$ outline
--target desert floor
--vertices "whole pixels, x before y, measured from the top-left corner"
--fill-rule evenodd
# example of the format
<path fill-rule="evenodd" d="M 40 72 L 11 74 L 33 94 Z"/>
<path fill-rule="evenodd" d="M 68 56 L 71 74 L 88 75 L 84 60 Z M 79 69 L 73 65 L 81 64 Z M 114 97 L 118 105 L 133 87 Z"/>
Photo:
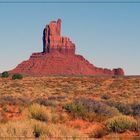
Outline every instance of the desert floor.
<path fill-rule="evenodd" d="M 139 136 L 140 121 L 139 117 L 140 113 L 140 76 L 111 77 L 79 76 L 24 76 L 24 78 L 20 80 L 12 80 L 11 77 L 5 78 L 0 78 L 0 137 L 5 137 L 10 138 L 14 137 L 31 138 L 39 137 L 43 139 L 47 138 L 65 139 L 67 138 L 72 139 L 81 138 L 79 139 L 97 138 L 110 139 L 114 137 L 128 137 Z M 127 120 L 130 126 L 123 126 L 119 129 L 114 129 L 108 125 L 112 118 L 121 116 L 130 118 Z M 133 123 L 135 125 L 130 125 Z"/>

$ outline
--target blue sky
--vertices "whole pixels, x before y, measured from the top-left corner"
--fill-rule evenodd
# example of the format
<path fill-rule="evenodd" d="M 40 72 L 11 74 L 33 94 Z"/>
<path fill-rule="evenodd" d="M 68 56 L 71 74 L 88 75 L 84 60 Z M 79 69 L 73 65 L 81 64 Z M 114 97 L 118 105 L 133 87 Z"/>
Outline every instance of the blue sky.
<path fill-rule="evenodd" d="M 24 60 L 27 60 L 33 52 L 42 52 L 42 32 L 44 27 L 52 20 L 62 19 L 62 35 L 67 36 L 76 44 L 76 53 L 82 55 L 92 63 L 98 67 L 113 68 L 121 67 L 124 68 L 127 75 L 140 75 L 140 34 L 140 3 L 68 3 L 70 4 L 62 3 L 8 3 L 9 4 L 0 3 L 0 72 L 14 68 L 18 64 Z"/>

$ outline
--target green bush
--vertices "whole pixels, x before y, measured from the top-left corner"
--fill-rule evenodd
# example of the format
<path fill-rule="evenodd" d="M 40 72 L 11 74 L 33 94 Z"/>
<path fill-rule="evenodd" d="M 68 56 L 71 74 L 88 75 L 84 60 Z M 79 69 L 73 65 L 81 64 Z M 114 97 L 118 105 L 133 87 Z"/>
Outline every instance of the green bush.
<path fill-rule="evenodd" d="M 85 109 L 83 105 L 72 103 L 64 105 L 64 109 L 68 111 L 69 112 L 81 112 L 85 111 Z"/>
<path fill-rule="evenodd" d="M 23 77 L 22 75 L 17 73 L 18 74 L 14 74 L 12 77 L 13 80 L 20 79 L 24 78 Z"/>
<path fill-rule="evenodd" d="M 106 122 L 106 126 L 110 131 L 117 132 L 125 132 L 126 130 L 135 131 L 137 130 L 137 122 L 134 118 L 127 116 L 121 115 L 123 116 L 117 116 L 110 119 Z"/>
<path fill-rule="evenodd" d="M 2 78 L 6 78 L 9 77 L 9 73 L 6 71 L 4 71 L 1 76 Z"/>
<path fill-rule="evenodd" d="M 67 104 L 62 107 L 68 112 L 71 113 L 74 118 L 84 118 L 84 114 L 88 113 L 87 112 L 86 109 L 83 105 L 79 104 L 72 103 L 68 104 Z"/>
<path fill-rule="evenodd" d="M 80 119 L 79 118 L 84 120 L 89 121 L 91 122 L 95 120 L 96 116 L 97 116 L 96 113 L 92 112 L 88 112 L 87 110 L 83 105 L 74 103 L 69 103 L 71 104 L 67 104 L 62 107 L 67 111 L 67 112 L 71 114 L 73 118 L 78 119 L 76 118 Z"/>

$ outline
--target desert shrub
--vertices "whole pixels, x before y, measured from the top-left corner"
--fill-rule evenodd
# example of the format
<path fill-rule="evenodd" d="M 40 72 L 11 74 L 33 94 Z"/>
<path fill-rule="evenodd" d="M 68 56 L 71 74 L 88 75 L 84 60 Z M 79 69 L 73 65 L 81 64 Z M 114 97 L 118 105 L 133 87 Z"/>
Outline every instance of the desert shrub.
<path fill-rule="evenodd" d="M 88 112 L 84 106 L 79 104 L 72 103 L 68 104 L 67 104 L 62 107 L 68 112 L 71 113 L 72 116 L 77 119 L 78 118 L 83 119 L 89 121 L 93 121 L 96 116 L 96 113 Z"/>
<path fill-rule="evenodd" d="M 112 116 L 117 116 L 122 115 L 120 113 L 116 108 L 112 107 L 108 107 L 107 109 L 110 115 L 105 114 L 105 115 L 98 113 L 92 112 L 88 112 L 86 115 L 86 119 L 87 117 L 89 121 L 93 121 L 102 122 L 108 119 L 109 118 L 114 117 Z"/>
<path fill-rule="evenodd" d="M 116 75 L 115 75 L 111 77 L 115 79 L 118 78 L 120 77 Z"/>
<path fill-rule="evenodd" d="M 46 106 L 51 106 L 55 107 L 56 106 L 56 102 L 55 101 L 51 101 L 47 99 L 43 98 L 38 98 L 34 100 L 33 99 L 32 103 L 35 103 Z"/>
<path fill-rule="evenodd" d="M 86 108 L 82 105 L 81 104 L 69 103 L 70 104 L 66 104 L 62 107 L 68 112 L 71 113 L 74 118 L 83 118 L 85 113 L 87 113 Z"/>
<path fill-rule="evenodd" d="M 105 94 L 101 96 L 101 99 L 107 100 L 110 99 L 110 96 L 106 94 Z"/>
<path fill-rule="evenodd" d="M 12 80 L 21 79 L 23 78 L 23 75 L 18 73 L 16 75 L 15 73 L 12 77 Z"/>
<path fill-rule="evenodd" d="M 42 121 L 46 121 L 46 123 L 49 119 L 49 115 L 46 109 L 47 108 L 43 106 L 38 104 L 32 104 L 29 108 L 29 116 L 33 119 L 39 120 Z"/>
<path fill-rule="evenodd" d="M 97 126 L 99 127 L 95 127 L 91 132 L 89 135 L 91 138 L 101 138 L 107 134 L 108 132 L 107 133 L 107 128 L 104 126 Z"/>
<path fill-rule="evenodd" d="M 133 115 L 136 116 L 138 115 L 139 117 L 140 113 L 140 102 L 139 101 L 135 101 L 135 102 L 131 104 L 131 107 L 133 111 Z"/>
<path fill-rule="evenodd" d="M 120 112 L 125 115 L 129 115 L 133 114 L 133 111 L 130 105 L 128 104 L 126 104 L 122 102 L 117 102 L 112 100 L 108 100 L 104 102 L 106 104 L 113 107 L 117 108 L 119 111 Z"/>
<path fill-rule="evenodd" d="M 85 107 L 83 105 L 74 103 L 69 103 L 71 104 L 65 104 L 63 108 L 68 112 L 82 112 L 86 111 Z"/>
<path fill-rule="evenodd" d="M 120 102 L 118 102 L 115 107 L 123 114 L 126 115 L 131 115 L 133 111 L 129 104 L 125 104 Z"/>
<path fill-rule="evenodd" d="M 109 118 L 110 117 L 122 115 L 117 108 L 108 106 L 107 109 L 109 113 L 110 111 L 109 115 L 110 114 Z M 108 116 L 107 114 L 106 116 Z"/>
<path fill-rule="evenodd" d="M 3 71 L 5 72 L 2 72 L 1 76 L 2 78 L 6 78 L 9 77 L 9 73 L 7 71 Z"/>
<path fill-rule="evenodd" d="M 1 96 L 0 99 L 0 105 L 10 104 L 13 105 L 24 105 L 25 106 L 30 104 L 30 100 L 28 98 L 24 97 L 20 97 L 8 96 Z"/>
<path fill-rule="evenodd" d="M 70 103 L 63 106 L 63 108 L 75 118 L 79 118 L 89 121 L 95 121 L 93 120 L 99 121 L 103 121 L 109 117 L 120 115 L 120 113 L 116 108 L 112 107 L 106 105 L 101 102 L 98 102 L 94 100 L 81 98 L 76 100 L 72 103 Z"/>
<path fill-rule="evenodd" d="M 120 116 L 117 116 L 110 119 L 106 122 L 106 125 L 109 130 L 115 132 L 125 132 L 123 131 L 130 130 L 135 131 L 137 128 L 137 122 L 134 118 L 127 116 L 122 116 L 124 115 Z"/>
<path fill-rule="evenodd" d="M 110 106 L 112 106 L 118 109 L 122 114 L 127 115 L 139 116 L 140 114 L 140 102 L 138 101 L 136 101 L 130 104 L 127 104 L 122 102 L 118 102 L 111 100 L 108 100 L 104 101 L 104 103 Z"/>
<path fill-rule="evenodd" d="M 119 111 L 118 110 L 107 105 L 103 102 L 101 101 L 91 100 L 93 99 L 79 98 L 81 99 L 76 99 L 75 102 L 76 104 L 80 104 L 84 106 L 88 112 L 94 112 L 101 115 L 106 116 L 114 116 L 119 114 Z"/>
<path fill-rule="evenodd" d="M 66 99 L 66 96 L 50 96 L 49 98 L 48 96 L 48 100 L 54 100 L 61 101 Z"/>

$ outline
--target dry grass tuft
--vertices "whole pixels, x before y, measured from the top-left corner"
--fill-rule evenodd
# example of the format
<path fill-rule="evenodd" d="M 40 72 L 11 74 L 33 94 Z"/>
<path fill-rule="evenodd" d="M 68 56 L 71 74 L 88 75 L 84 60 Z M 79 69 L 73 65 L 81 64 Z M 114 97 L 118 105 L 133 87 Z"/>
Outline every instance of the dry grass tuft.
<path fill-rule="evenodd" d="M 22 137 L 33 137 L 32 128 L 30 126 L 30 122 L 28 121 L 19 121 L 15 122 L 9 122 L 5 124 L 0 124 L 0 135 L 1 139 L 3 137 L 11 138 Z"/>
<path fill-rule="evenodd" d="M 33 119 L 37 119 L 36 120 L 48 122 L 49 120 L 49 116 L 50 116 L 48 112 L 47 111 L 46 107 L 42 105 L 36 104 L 32 104 L 29 108 L 29 117 Z"/>
<path fill-rule="evenodd" d="M 91 131 L 90 136 L 92 138 L 101 138 L 106 135 L 107 135 L 108 131 L 107 133 L 107 128 L 104 126 L 98 126 L 94 127 L 95 128 Z"/>
<path fill-rule="evenodd" d="M 88 137 L 85 135 L 81 135 L 81 134 L 78 130 L 71 128 L 68 127 L 62 124 L 46 124 L 46 123 L 34 120 L 32 121 L 23 121 L 9 122 L 6 124 L 0 124 L 0 137 L 3 138 L 15 139 L 18 138 L 31 138 L 29 139 L 38 138 L 44 138 L 44 139 L 48 138 L 61 139 L 66 139 L 64 138 L 69 137 L 71 139 L 77 138 L 82 136 L 84 137 Z"/>

